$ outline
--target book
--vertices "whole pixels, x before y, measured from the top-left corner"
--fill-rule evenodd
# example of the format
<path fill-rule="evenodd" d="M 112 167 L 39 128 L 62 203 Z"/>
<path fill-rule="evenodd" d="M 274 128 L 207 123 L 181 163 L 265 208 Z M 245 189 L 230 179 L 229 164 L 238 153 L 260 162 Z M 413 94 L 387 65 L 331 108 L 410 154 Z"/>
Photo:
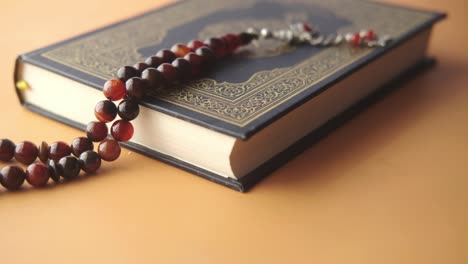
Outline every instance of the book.
<path fill-rule="evenodd" d="M 88 122 L 95 120 L 93 109 L 95 104 L 103 99 L 101 88 L 106 80 L 113 78 L 118 68 L 136 63 L 164 48 L 169 48 L 176 43 L 186 43 L 192 39 L 203 39 L 228 33 L 239 33 L 250 27 L 280 29 L 293 22 L 306 21 L 318 27 L 324 33 L 357 31 L 367 28 L 392 36 L 393 41 L 383 48 L 355 48 L 345 45 L 331 47 L 289 46 L 277 41 L 256 41 L 232 56 L 203 78 L 174 86 L 170 92 L 162 94 L 148 93 L 141 103 L 139 119 L 132 121 L 136 132 L 132 140 L 121 144 L 128 148 L 163 161 L 239 191 L 245 191 L 264 177 L 341 124 L 397 83 L 431 62 L 427 57 L 426 52 L 433 25 L 443 18 L 444 14 L 373 2 L 341 0 L 324 1 L 316 0 L 259 0 L 229 1 L 189 0 L 172 4 L 44 48 L 18 56 L 15 68 L 15 85 L 20 102 L 28 109 L 82 130 Z"/>

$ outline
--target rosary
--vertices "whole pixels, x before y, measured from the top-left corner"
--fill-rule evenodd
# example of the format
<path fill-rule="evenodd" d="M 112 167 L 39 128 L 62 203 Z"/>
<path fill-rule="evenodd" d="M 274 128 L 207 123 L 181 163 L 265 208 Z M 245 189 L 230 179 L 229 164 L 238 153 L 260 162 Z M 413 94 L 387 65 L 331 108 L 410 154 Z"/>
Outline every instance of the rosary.
<path fill-rule="evenodd" d="M 186 44 L 175 44 L 169 49 L 160 50 L 156 55 L 147 58 L 144 62 L 140 62 L 132 66 L 124 66 L 117 71 L 116 78 L 106 81 L 103 87 L 103 94 L 107 99 L 97 103 L 94 110 L 97 121 L 90 122 L 86 128 L 86 137 L 75 138 L 70 145 L 64 142 L 60 141 L 49 144 L 43 142 L 38 146 L 29 141 L 24 141 L 15 145 L 10 139 L 0 139 L 0 162 L 10 162 L 13 158 L 18 162 L 28 166 L 25 170 L 15 165 L 7 165 L 0 170 L 0 183 L 8 190 L 12 191 L 20 189 L 25 180 L 33 187 L 45 187 L 48 183 L 50 178 L 57 184 L 62 176 L 66 180 L 71 180 L 78 177 L 81 170 L 87 173 L 94 173 L 101 167 L 101 159 L 108 162 L 116 160 L 120 156 L 121 150 L 119 142 L 129 141 L 133 137 L 134 129 L 130 121 L 135 119 L 139 114 L 139 102 L 147 90 L 162 91 L 170 89 L 174 83 L 187 81 L 198 78 L 215 66 L 216 61 L 230 56 L 239 48 L 259 39 L 273 39 L 285 42 L 289 45 L 307 45 L 320 47 L 335 46 L 346 44 L 358 48 L 385 47 L 392 39 L 388 36 L 379 36 L 372 30 L 363 30 L 359 32 L 343 34 L 322 34 L 315 28 L 306 23 L 291 24 L 288 29 L 276 30 L 250 28 L 239 34 L 227 34 L 219 38 L 210 38 L 203 42 L 199 40 L 193 40 Z M 100 144 L 94 152 L 94 142 Z M 107 124 L 111 122 L 110 135 Z M 117 115 L 121 118 L 115 121 Z M 115 101 L 120 101 L 117 106 Z"/>

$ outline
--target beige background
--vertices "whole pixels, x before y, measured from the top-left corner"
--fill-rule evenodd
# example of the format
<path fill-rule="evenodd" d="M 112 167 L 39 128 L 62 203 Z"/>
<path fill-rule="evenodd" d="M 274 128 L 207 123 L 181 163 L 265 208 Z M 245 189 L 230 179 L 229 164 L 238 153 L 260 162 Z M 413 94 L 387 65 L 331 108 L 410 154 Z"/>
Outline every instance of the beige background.
<path fill-rule="evenodd" d="M 439 66 L 408 82 L 392 94 L 274 173 L 246 194 L 237 193 L 162 163 L 125 150 L 120 161 L 105 166 L 99 175 L 40 190 L 27 189 L 17 193 L 0 192 L 0 263 L 468 263 L 468 96 L 467 5 L 465 1 L 417 0 L 406 3 L 396 0 L 392 2 L 449 12 L 449 18 L 437 26 L 431 44 L 430 52 L 439 58 Z M 158 1 L 99 1 L 91 0 L 69 1 L 26 1 L 1 1 L 0 6 L 1 43 L 0 52 L 0 83 L 1 113 L 0 136 L 19 141 L 27 138 L 36 142 L 61 140 L 70 141 L 81 132 L 22 109 L 18 103 L 12 84 L 12 72 L 15 56 L 155 7 Z"/>

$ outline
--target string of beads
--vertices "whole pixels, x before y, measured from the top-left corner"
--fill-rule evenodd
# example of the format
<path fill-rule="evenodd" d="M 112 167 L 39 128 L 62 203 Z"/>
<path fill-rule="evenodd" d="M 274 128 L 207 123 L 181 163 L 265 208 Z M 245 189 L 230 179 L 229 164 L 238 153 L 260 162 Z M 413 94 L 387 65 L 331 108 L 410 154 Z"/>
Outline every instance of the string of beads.
<path fill-rule="evenodd" d="M 343 39 L 352 46 L 383 46 L 387 43 L 389 38 L 378 38 L 372 30 L 358 32 L 345 35 L 323 35 L 306 23 L 292 24 L 288 30 L 271 31 L 267 29 L 257 29 L 251 28 L 239 34 L 227 34 L 219 38 L 210 38 L 203 42 L 199 40 L 193 40 L 186 44 L 175 44 L 169 49 L 160 50 L 156 55 L 148 57 L 144 62 L 140 62 L 132 66 L 121 67 L 116 74 L 116 78 L 106 81 L 103 87 L 103 93 L 106 99 L 97 103 L 94 109 L 96 120 L 89 123 L 86 128 L 86 137 L 77 137 L 70 144 L 60 141 L 49 144 L 43 142 L 38 146 L 29 141 L 24 141 L 17 144 L 8 139 L 0 139 L 0 161 L 9 162 L 13 159 L 27 166 L 25 171 L 18 165 L 7 165 L 0 170 L 0 184 L 8 190 L 12 191 L 20 189 L 26 180 L 32 187 L 45 187 L 51 178 L 57 184 L 61 179 L 70 180 L 77 178 L 81 171 L 88 173 L 95 173 L 101 166 L 102 160 L 109 162 L 117 160 L 121 153 L 120 142 L 130 141 L 135 131 L 131 122 L 139 115 L 139 102 L 144 96 L 147 90 L 161 91 L 169 89 L 176 83 L 198 78 L 211 69 L 215 64 L 217 60 L 228 57 L 241 47 L 250 44 L 253 40 L 272 38 L 295 45 L 304 44 L 327 46 L 341 44 Z M 98 143 L 97 151 L 94 150 L 94 143 Z M 110 133 L 108 127 L 111 122 Z M 117 116 L 121 119 L 116 120 Z"/>

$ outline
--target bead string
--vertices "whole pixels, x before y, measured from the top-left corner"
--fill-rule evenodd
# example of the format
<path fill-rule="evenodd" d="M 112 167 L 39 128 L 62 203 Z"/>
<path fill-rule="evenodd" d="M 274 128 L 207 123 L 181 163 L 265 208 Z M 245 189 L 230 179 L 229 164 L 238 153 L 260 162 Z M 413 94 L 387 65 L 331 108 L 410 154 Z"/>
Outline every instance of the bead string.
<path fill-rule="evenodd" d="M 94 110 L 97 121 L 90 122 L 86 128 L 86 137 L 75 138 L 70 145 L 61 141 L 55 142 L 49 145 L 44 141 L 38 147 L 30 141 L 24 141 L 15 145 L 10 139 L 0 139 L 0 161 L 9 162 L 14 158 L 17 162 L 27 165 L 26 171 L 15 165 L 7 165 L 0 170 L 0 183 L 8 190 L 12 191 L 20 189 L 25 180 L 33 187 L 43 187 L 47 185 L 50 177 L 56 184 L 62 177 L 66 180 L 71 180 L 77 178 L 81 170 L 87 173 L 94 173 L 101 167 L 101 160 L 110 162 L 116 160 L 120 156 L 121 150 L 119 142 L 126 142 L 132 138 L 134 131 L 131 121 L 139 115 L 139 103 L 147 90 L 162 91 L 169 89 L 174 83 L 187 81 L 198 78 L 212 68 L 217 60 L 230 56 L 238 49 L 260 39 L 275 39 L 293 45 L 309 44 L 313 46 L 322 46 L 339 45 L 345 42 L 352 46 L 359 47 L 384 47 L 391 39 L 387 36 L 379 37 L 371 30 L 366 30 L 345 34 L 322 34 L 315 28 L 306 23 L 291 24 L 289 29 L 273 31 L 266 28 L 259 29 L 251 28 L 239 34 L 227 34 L 219 38 L 210 38 L 203 42 L 199 40 L 193 40 L 186 44 L 176 44 L 169 49 L 160 50 L 156 55 L 147 58 L 144 62 L 140 62 L 132 66 L 124 66 L 117 71 L 116 78 L 106 81 L 103 87 L 103 94 L 107 99 L 97 103 Z M 107 123 L 113 122 L 110 129 L 110 138 Z M 94 151 L 94 143 L 99 143 L 96 151 Z M 120 120 L 114 121 L 118 115 Z M 114 103 L 120 101 L 118 105 Z"/>

